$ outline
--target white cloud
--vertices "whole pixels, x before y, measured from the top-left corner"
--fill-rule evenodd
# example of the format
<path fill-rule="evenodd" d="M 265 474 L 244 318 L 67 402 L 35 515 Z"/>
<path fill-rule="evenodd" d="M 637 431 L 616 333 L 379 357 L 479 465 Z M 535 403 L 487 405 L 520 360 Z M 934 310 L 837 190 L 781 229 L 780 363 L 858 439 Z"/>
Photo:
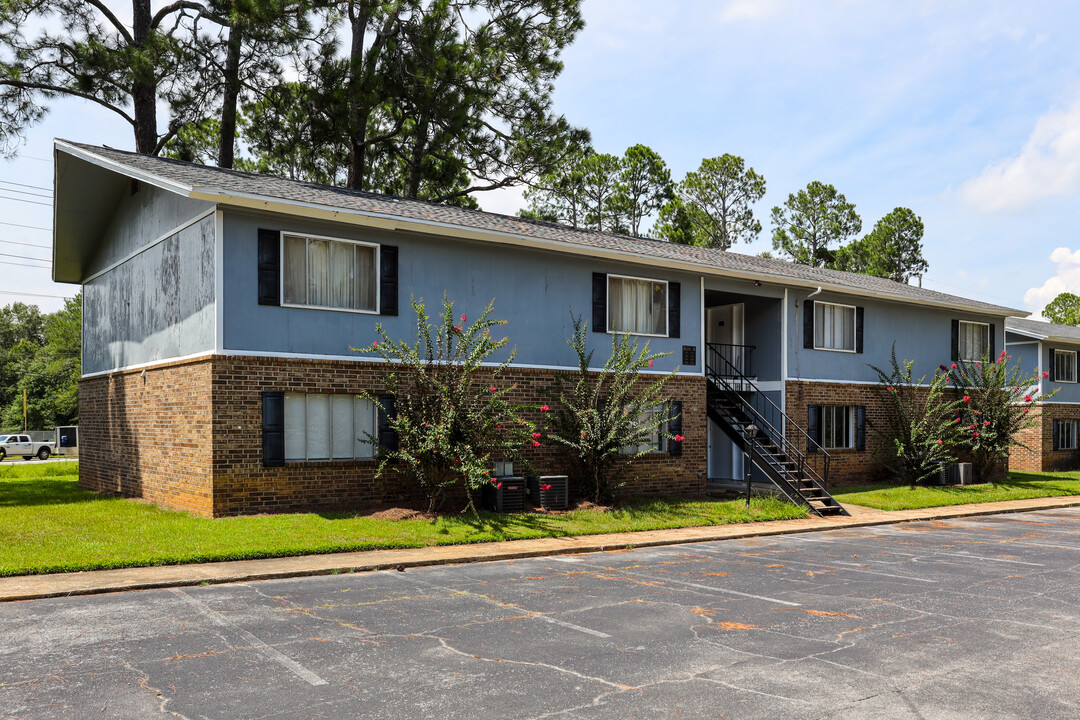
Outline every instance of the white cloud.
<path fill-rule="evenodd" d="M 1033 314 L 1037 316 L 1041 314 L 1043 308 L 1058 295 L 1063 292 L 1071 292 L 1075 294 L 1080 294 L 1080 250 L 1073 251 L 1065 247 L 1058 247 L 1050 254 L 1049 259 L 1057 265 L 1056 274 L 1045 281 L 1042 286 L 1029 289 L 1024 296 L 1024 302 L 1026 306 L 1034 310 Z"/>
<path fill-rule="evenodd" d="M 1080 187 L 1080 97 L 1069 106 L 1051 110 L 1038 119 L 1032 132 L 1019 154 L 1008 159 L 989 165 L 982 174 L 963 183 L 957 191 L 962 201 L 984 212 L 1025 210 L 1041 198 L 1070 195 Z"/>
<path fill-rule="evenodd" d="M 743 21 L 758 21 L 770 19 L 779 13 L 782 3 L 778 0 L 731 0 L 722 7 L 717 14 L 718 20 L 722 23 L 729 23 Z"/>

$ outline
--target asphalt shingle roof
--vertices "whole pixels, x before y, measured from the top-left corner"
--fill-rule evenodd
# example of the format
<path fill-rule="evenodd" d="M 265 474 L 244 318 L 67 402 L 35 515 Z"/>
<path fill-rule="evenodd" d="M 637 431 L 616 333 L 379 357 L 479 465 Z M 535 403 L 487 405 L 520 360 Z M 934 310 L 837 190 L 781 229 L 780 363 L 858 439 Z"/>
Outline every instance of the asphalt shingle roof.
<path fill-rule="evenodd" d="M 1080 327 L 1062 325 L 1024 318 L 1008 318 L 1006 322 L 1006 330 L 1013 330 L 1023 333 L 1056 340 L 1070 341 L 1080 343 Z"/>
<path fill-rule="evenodd" d="M 922 304 L 941 305 L 997 315 L 1018 315 L 1022 311 L 870 276 L 798 265 L 786 261 L 706 248 L 681 245 L 663 241 L 581 229 L 540 221 L 299 181 L 154 157 L 98 146 L 61 141 L 119 166 L 198 191 L 245 195 L 379 215 L 560 243 L 604 251 L 612 251 L 692 264 L 701 267 L 706 274 L 721 274 L 725 271 L 752 275 L 775 282 L 787 279 L 805 285 L 822 285 L 836 290 Z M 220 201 L 228 205 L 227 196 Z"/>

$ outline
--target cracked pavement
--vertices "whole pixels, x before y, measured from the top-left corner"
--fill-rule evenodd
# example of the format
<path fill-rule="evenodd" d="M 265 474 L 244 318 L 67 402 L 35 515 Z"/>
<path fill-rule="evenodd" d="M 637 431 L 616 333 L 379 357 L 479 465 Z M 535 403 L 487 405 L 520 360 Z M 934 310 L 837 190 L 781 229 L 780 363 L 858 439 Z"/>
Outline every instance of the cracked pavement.
<path fill-rule="evenodd" d="M 0 605 L 0 718 L 475 718 L 932 718 L 1067 718 L 1080 716 L 1080 509 L 1064 509 L 567 556 L 18 602 Z"/>

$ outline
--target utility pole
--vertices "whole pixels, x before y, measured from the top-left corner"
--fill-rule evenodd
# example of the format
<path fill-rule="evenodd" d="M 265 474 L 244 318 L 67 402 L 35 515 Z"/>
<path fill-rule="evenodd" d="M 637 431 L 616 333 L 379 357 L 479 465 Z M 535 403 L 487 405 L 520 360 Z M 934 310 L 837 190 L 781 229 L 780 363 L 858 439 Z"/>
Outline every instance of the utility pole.
<path fill-rule="evenodd" d="M 27 425 L 27 391 L 24 387 L 24 399 L 23 397 L 24 403 L 24 424 L 23 433 L 28 432 Z"/>

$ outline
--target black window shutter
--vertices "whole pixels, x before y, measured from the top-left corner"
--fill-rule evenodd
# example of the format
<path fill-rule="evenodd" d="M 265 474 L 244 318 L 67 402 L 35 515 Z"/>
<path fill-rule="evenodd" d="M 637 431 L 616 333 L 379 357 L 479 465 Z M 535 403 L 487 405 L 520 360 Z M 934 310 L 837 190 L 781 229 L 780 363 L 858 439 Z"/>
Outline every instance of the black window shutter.
<path fill-rule="evenodd" d="M 808 405 L 807 434 L 809 436 L 807 442 L 807 452 L 815 452 L 820 448 L 822 439 L 822 407 L 819 405 Z"/>
<path fill-rule="evenodd" d="M 673 436 L 682 434 L 682 402 L 677 400 L 670 403 L 671 418 L 668 427 L 668 431 Z M 677 441 L 673 438 L 668 440 L 668 452 L 670 456 L 678 457 L 682 455 L 682 443 Z"/>
<path fill-rule="evenodd" d="M 668 285 L 668 312 L 669 316 L 668 321 L 668 336 L 671 338 L 680 338 L 681 320 L 681 284 L 677 282 L 669 282 Z"/>
<path fill-rule="evenodd" d="M 865 406 L 856 406 L 855 411 L 856 419 L 856 427 L 855 448 L 859 451 L 864 451 L 866 442 L 866 410 Z"/>
<path fill-rule="evenodd" d="M 592 275 L 592 328 L 594 332 L 607 333 L 607 275 L 603 273 L 594 273 Z"/>
<path fill-rule="evenodd" d="M 1056 451 L 1061 449 L 1060 436 L 1061 438 L 1060 426 L 1061 420 L 1053 420 L 1052 433 L 1053 437 L 1052 441 L 1053 445 L 1052 449 Z"/>
<path fill-rule="evenodd" d="M 996 344 L 996 324 L 989 324 L 988 335 L 988 361 L 993 362 L 997 359 Z"/>
<path fill-rule="evenodd" d="M 382 394 L 378 396 L 379 404 L 377 422 L 377 433 L 380 447 L 392 451 L 399 449 L 399 434 L 392 428 L 391 422 L 396 416 L 396 397 L 391 394 Z"/>
<path fill-rule="evenodd" d="M 280 293 L 280 256 L 281 252 L 280 235 L 279 231 L 259 228 L 258 233 L 258 249 L 257 253 L 258 271 L 258 305 L 278 306 L 281 304 Z"/>
<path fill-rule="evenodd" d="M 809 299 L 804 302 L 804 325 L 803 329 L 804 333 L 804 348 L 813 349 L 814 345 L 814 323 L 815 307 L 813 299 Z"/>
<path fill-rule="evenodd" d="M 959 320 L 955 319 L 951 321 L 951 354 L 950 356 L 953 362 L 959 361 Z"/>
<path fill-rule="evenodd" d="M 1056 349 L 1050 349 L 1049 354 L 1049 367 L 1046 372 L 1049 372 L 1049 381 L 1056 381 Z"/>
<path fill-rule="evenodd" d="M 268 467 L 280 467 L 285 465 L 284 450 L 284 392 L 278 391 L 267 391 L 262 393 L 262 422 L 263 466 Z"/>
<path fill-rule="evenodd" d="M 399 312 L 398 246 L 380 245 L 380 315 L 387 316 L 397 316 Z"/>
<path fill-rule="evenodd" d="M 864 308 L 860 306 L 856 307 L 855 318 L 855 347 L 856 353 L 864 353 Z"/>

